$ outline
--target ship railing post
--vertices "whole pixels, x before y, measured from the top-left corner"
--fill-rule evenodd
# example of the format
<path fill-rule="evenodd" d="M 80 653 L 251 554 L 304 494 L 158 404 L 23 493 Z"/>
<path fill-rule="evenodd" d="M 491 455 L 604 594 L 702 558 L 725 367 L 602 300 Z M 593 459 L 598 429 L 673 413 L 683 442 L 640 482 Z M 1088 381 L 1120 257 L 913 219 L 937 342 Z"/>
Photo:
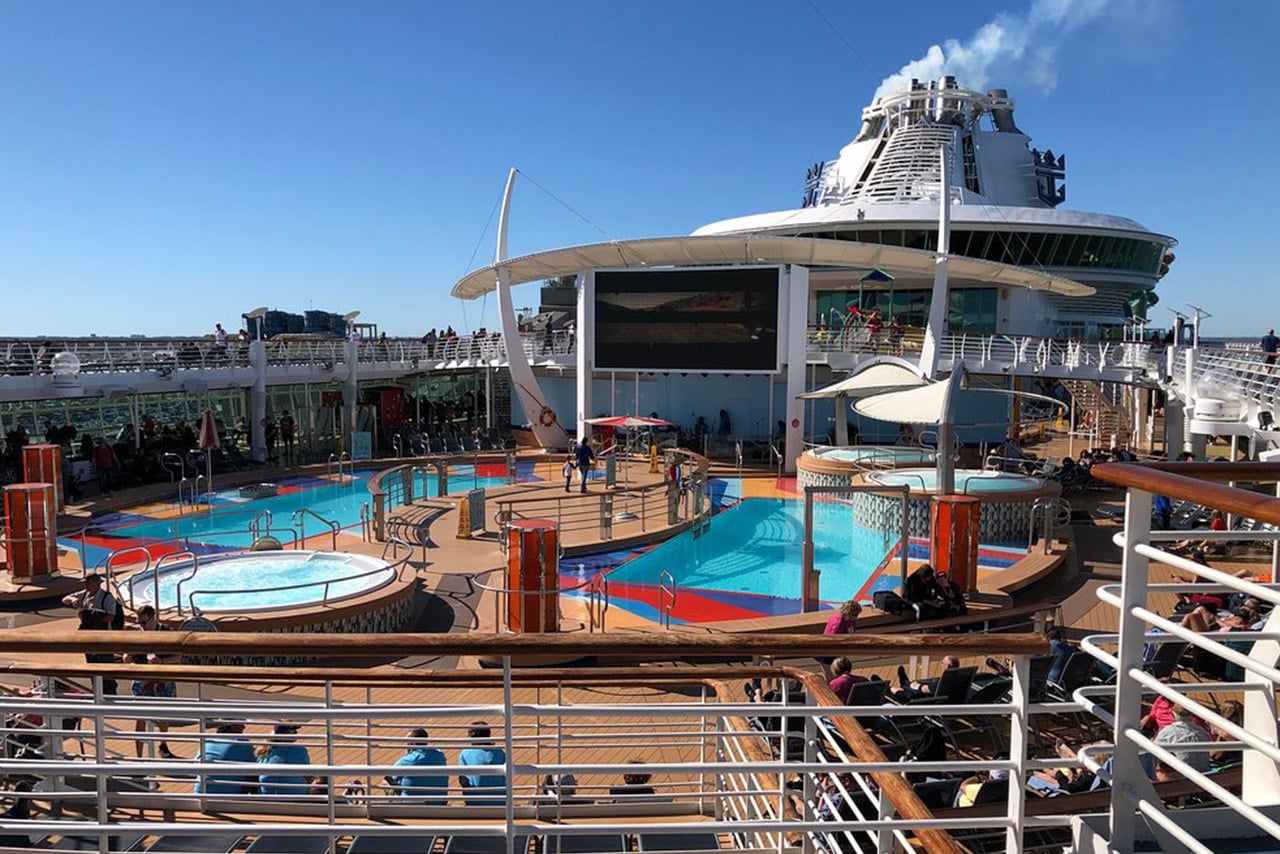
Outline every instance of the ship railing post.
<path fill-rule="evenodd" d="M 515 854 L 514 771 L 513 748 L 513 734 L 514 720 L 512 678 L 512 663 L 510 655 L 503 655 L 503 698 L 505 723 L 504 728 L 505 768 L 505 798 L 504 811 L 506 854 Z"/>
<path fill-rule="evenodd" d="M 1137 731 L 1142 714 L 1142 693 L 1140 685 L 1129 674 L 1130 670 L 1142 668 L 1145 625 L 1133 610 L 1146 605 L 1149 561 L 1136 548 L 1148 542 L 1153 504 L 1152 493 L 1130 488 L 1126 498 L 1121 586 L 1122 609 L 1119 615 L 1119 634 L 1113 741 L 1114 746 L 1110 813 L 1109 844 L 1112 850 L 1126 851 L 1132 850 L 1137 821 L 1136 812 L 1143 788 L 1149 789 L 1137 746 L 1128 736 L 1128 731 Z"/>
<path fill-rule="evenodd" d="M 1011 710 L 1009 744 L 1009 756 L 1015 767 L 1009 772 L 1012 781 L 1025 781 L 1027 777 L 1027 734 L 1030 724 L 1028 709 L 1029 699 L 1029 656 L 1019 655 L 1012 660 Z M 1026 806 L 1026 792 L 1024 786 L 1010 784 L 1008 795 L 1008 815 L 1011 823 L 1008 829 L 1005 850 L 1017 854 L 1023 850 L 1024 830 Z"/>

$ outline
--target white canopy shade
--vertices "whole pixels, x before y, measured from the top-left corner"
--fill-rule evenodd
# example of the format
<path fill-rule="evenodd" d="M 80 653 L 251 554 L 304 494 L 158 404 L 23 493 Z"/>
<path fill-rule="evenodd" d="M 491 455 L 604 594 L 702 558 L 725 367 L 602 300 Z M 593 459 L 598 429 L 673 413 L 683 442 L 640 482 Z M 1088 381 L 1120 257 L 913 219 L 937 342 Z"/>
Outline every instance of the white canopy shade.
<path fill-rule="evenodd" d="M 947 404 L 949 382 L 943 381 L 916 388 L 879 394 L 857 400 L 852 405 L 855 412 L 863 416 L 883 421 L 916 425 L 935 425 L 942 422 Z"/>
<path fill-rule="evenodd" d="M 856 398 L 925 385 L 926 381 L 918 372 L 903 365 L 882 363 L 872 365 L 840 381 L 822 388 L 800 395 L 799 399 L 828 399 L 843 395 Z"/>
<path fill-rule="evenodd" d="M 574 275 L 583 270 L 596 269 L 745 264 L 797 264 L 806 266 L 885 270 L 893 274 L 914 274 L 932 278 L 936 264 L 937 252 L 842 240 L 764 235 L 708 235 L 652 238 L 593 244 L 551 250 L 511 259 L 473 271 L 454 284 L 451 295 L 463 299 L 476 299 L 496 289 L 498 265 L 506 269 L 512 285 Z M 951 254 L 949 268 L 951 277 L 1078 296 L 1089 296 L 1095 292 L 1093 287 L 1036 270 Z"/>

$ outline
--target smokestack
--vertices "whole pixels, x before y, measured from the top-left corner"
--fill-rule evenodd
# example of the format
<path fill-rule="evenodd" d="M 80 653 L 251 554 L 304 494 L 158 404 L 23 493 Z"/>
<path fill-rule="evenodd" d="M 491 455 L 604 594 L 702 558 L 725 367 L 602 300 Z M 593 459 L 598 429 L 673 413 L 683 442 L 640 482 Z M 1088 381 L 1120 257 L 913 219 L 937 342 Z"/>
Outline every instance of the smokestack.
<path fill-rule="evenodd" d="M 998 132 L 1009 133 L 1021 133 L 1015 124 L 1013 114 L 1013 106 L 1006 89 L 995 89 L 987 91 L 987 96 L 993 103 L 991 110 L 993 121 Z"/>

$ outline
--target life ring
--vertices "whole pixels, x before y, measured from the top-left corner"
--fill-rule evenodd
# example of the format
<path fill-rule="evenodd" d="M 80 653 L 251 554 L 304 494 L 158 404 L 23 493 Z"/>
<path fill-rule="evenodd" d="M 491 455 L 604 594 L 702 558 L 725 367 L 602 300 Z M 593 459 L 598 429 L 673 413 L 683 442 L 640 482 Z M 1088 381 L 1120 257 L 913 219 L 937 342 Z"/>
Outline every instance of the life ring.
<path fill-rule="evenodd" d="M 541 426 L 548 427 L 553 426 L 557 420 L 555 412 L 550 407 L 544 406 L 541 411 L 539 417 L 539 422 Z"/>

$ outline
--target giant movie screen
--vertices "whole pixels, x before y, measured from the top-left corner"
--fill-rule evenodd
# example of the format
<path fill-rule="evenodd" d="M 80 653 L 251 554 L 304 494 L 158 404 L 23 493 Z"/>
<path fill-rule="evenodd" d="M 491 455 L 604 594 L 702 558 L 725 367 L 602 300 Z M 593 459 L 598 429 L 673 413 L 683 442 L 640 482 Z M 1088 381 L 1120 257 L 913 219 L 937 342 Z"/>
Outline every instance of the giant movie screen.
<path fill-rule="evenodd" d="M 778 321 L 781 272 L 779 267 L 749 267 L 741 268 L 595 272 L 595 368 L 601 370 L 777 372 L 778 368 Z"/>

